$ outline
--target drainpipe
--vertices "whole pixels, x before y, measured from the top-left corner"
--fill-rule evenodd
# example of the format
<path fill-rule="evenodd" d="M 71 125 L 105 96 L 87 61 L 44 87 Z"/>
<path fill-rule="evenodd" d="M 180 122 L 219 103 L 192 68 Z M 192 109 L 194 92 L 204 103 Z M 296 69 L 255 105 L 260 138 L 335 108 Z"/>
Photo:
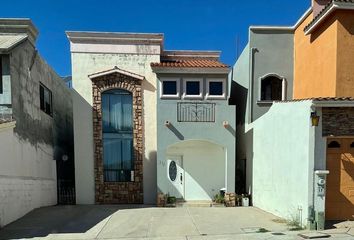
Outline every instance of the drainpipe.
<path fill-rule="evenodd" d="M 254 68 L 254 57 L 255 53 L 259 50 L 256 48 L 251 48 L 250 51 L 250 56 L 249 73 L 249 96 L 250 110 L 248 120 L 248 121 L 250 124 L 253 120 L 253 90 Z"/>

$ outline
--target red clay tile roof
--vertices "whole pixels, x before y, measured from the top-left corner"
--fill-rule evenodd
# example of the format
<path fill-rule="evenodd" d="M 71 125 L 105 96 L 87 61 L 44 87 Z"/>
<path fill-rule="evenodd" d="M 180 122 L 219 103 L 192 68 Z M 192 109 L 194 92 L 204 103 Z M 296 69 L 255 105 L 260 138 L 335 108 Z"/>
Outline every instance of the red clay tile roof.
<path fill-rule="evenodd" d="M 311 98 L 297 99 L 290 100 L 276 101 L 277 102 L 294 102 L 307 101 L 311 100 L 312 101 L 324 101 L 322 102 L 329 101 L 354 101 L 354 98 L 352 97 L 319 97 L 315 98 Z"/>
<path fill-rule="evenodd" d="M 327 11 L 331 8 L 334 3 L 343 3 L 354 4 L 354 0 L 332 0 L 313 18 L 313 19 L 304 29 L 305 32 L 309 30 L 317 21 L 319 19 L 323 16 L 324 16 Z"/>
<path fill-rule="evenodd" d="M 174 60 L 162 61 L 159 63 L 150 63 L 151 67 L 168 67 L 187 68 L 228 68 L 229 66 L 218 61 L 214 60 L 206 60 L 204 59 L 200 60 L 194 59 L 190 59 L 192 60 Z"/>

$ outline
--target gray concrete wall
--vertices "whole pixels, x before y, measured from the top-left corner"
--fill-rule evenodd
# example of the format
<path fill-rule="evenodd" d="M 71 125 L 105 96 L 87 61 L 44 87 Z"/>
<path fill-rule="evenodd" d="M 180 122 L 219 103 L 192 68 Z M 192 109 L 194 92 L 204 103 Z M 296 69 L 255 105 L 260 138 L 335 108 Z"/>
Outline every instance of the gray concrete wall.
<path fill-rule="evenodd" d="M 1 190 L 2 199 L 0 203 L 0 225 L 6 224 L 20 217 L 35 208 L 43 206 L 53 205 L 57 203 L 57 182 L 56 161 L 62 161 L 63 155 L 68 155 L 68 161 L 73 162 L 72 103 L 71 93 L 59 76 L 54 71 L 39 55 L 32 43 L 26 41 L 11 51 L 9 61 L 9 70 L 11 81 L 11 103 L 13 114 L 13 118 L 16 122 L 16 126 L 12 129 L 0 133 L 0 138 L 9 138 L 3 146 L 8 148 L 7 156 L 1 159 L 0 181 L 5 184 Z M 40 97 L 39 93 L 40 83 L 44 84 L 52 93 L 53 115 L 49 116 L 40 109 Z M 26 192 L 30 192 L 29 196 Z"/>
<path fill-rule="evenodd" d="M 253 67 L 251 70 L 253 84 L 252 97 L 252 112 L 251 121 L 254 121 L 268 111 L 270 105 L 265 105 L 256 103 L 260 100 L 260 78 L 270 73 L 274 73 L 285 78 L 287 83 L 287 91 L 286 99 L 288 100 L 292 99 L 293 91 L 293 66 L 294 56 L 293 58 L 294 50 L 294 35 L 292 30 L 266 30 L 252 29 L 251 27 L 249 43 L 251 49 L 255 47 Z"/>
<path fill-rule="evenodd" d="M 293 48 L 294 44 L 293 31 L 285 29 L 272 29 L 250 28 L 249 35 L 249 42 L 238 59 L 234 66 L 232 75 L 233 85 L 231 97 L 235 99 L 237 107 L 237 168 L 244 172 L 245 186 L 240 189 L 241 192 L 252 193 L 252 183 L 253 155 L 254 151 L 253 147 L 254 131 L 249 125 L 267 112 L 270 108 L 271 104 L 263 104 L 259 102 L 260 96 L 261 78 L 268 74 L 276 74 L 286 79 L 286 100 L 292 99 L 293 79 Z"/>
<path fill-rule="evenodd" d="M 64 154 L 73 158 L 73 133 L 72 122 L 73 116 L 71 92 L 62 80 L 56 73 L 44 60 L 30 42 L 27 41 L 12 51 L 10 61 L 11 71 L 13 117 L 17 121 L 15 132 L 25 140 L 33 144 L 40 142 L 53 146 L 57 155 L 52 158 L 56 160 L 60 160 Z M 40 110 L 39 85 L 41 83 L 46 86 L 52 93 L 52 106 L 53 112 L 52 117 Z"/>
<path fill-rule="evenodd" d="M 196 140 L 207 141 L 221 146 L 224 150 L 224 155 L 222 160 L 225 164 L 224 178 L 223 187 L 226 187 L 229 192 L 235 192 L 235 134 L 235 118 L 236 114 L 235 106 L 228 104 L 228 99 L 222 100 L 201 100 L 163 99 L 160 98 L 160 84 L 157 84 L 158 87 L 157 102 L 157 178 L 158 190 L 165 194 L 169 192 L 169 183 L 167 176 L 166 161 L 168 148 L 174 145 L 185 141 Z M 177 122 L 177 103 L 182 101 L 191 102 L 211 102 L 216 103 L 215 122 Z M 167 77 L 180 78 L 180 90 L 183 91 L 182 78 L 202 77 L 204 82 L 204 97 L 206 88 L 206 78 L 223 78 L 228 79 L 228 75 L 200 75 L 178 74 L 159 74 L 157 79 Z M 199 164 L 199 171 L 206 174 L 214 171 L 205 167 L 211 164 Z M 229 121 L 230 128 L 224 128 L 223 121 Z M 171 123 L 170 127 L 165 126 L 166 121 Z M 215 195 L 220 189 L 214 189 Z M 211 189 L 205 189 L 207 193 Z M 228 83 L 228 90 L 230 84 Z"/>

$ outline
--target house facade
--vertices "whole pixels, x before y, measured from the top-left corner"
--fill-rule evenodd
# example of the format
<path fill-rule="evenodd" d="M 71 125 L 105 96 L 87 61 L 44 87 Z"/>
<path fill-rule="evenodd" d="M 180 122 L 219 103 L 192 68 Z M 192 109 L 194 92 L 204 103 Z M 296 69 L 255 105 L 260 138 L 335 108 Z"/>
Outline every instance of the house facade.
<path fill-rule="evenodd" d="M 222 188 L 227 192 L 235 192 L 235 106 L 229 105 L 230 91 L 230 85 L 228 77 L 229 67 L 219 62 L 220 52 L 180 51 L 164 51 L 160 63 L 151 63 L 152 70 L 157 74 L 157 180 L 158 192 L 171 195 L 186 201 L 212 201 Z M 209 170 L 213 174 L 206 174 Z"/>
<path fill-rule="evenodd" d="M 77 32 L 67 32 L 71 47 L 72 61 L 72 86 L 75 91 L 74 106 L 76 197 L 78 203 L 135 203 L 156 204 L 157 193 L 169 194 L 185 200 L 209 200 L 223 188 L 234 193 L 234 153 L 235 149 L 234 136 L 234 120 L 235 112 L 232 106 L 228 106 L 229 86 L 227 78 L 229 71 L 227 66 L 219 62 L 219 52 L 187 51 L 167 51 L 163 49 L 163 34 L 155 34 Z M 208 179 L 202 176 L 205 168 L 219 170 L 215 179 Z M 190 147 L 194 144 L 199 153 L 193 152 Z M 205 149 L 213 153 L 206 156 Z M 214 84 L 215 88 L 208 88 Z M 224 131 L 226 136 L 219 132 Z M 205 164 L 203 168 L 198 165 Z"/>
<path fill-rule="evenodd" d="M 354 206 L 352 172 L 349 166 L 354 163 L 352 147 L 353 136 L 351 119 L 354 104 L 352 88 L 354 84 L 352 69 L 353 55 L 349 54 L 352 50 L 353 34 L 348 20 L 353 18 L 354 3 L 350 1 L 335 1 L 312 1 L 312 6 L 293 27 L 265 26 L 251 27 L 249 43 L 234 66 L 233 79 L 236 83 L 236 92 L 241 93 L 240 110 L 243 114 L 237 122 L 237 163 L 246 166 L 246 188 L 252 195 L 253 205 L 288 219 L 296 219 L 300 224 L 320 229 L 324 227 L 324 220 L 351 220 Z M 258 107 L 264 110 L 257 113 Z"/>
<path fill-rule="evenodd" d="M 36 48 L 37 29 L 29 19 L 0 19 L 0 139 L 1 143 L 0 148 L 2 152 L 0 174 L 0 227 L 21 217 L 33 209 L 44 206 L 54 205 L 58 202 L 57 187 L 60 182 L 56 178 L 62 174 L 56 166 L 73 166 L 72 131 L 72 107 L 71 94 L 61 79 L 43 59 L 39 54 Z"/>

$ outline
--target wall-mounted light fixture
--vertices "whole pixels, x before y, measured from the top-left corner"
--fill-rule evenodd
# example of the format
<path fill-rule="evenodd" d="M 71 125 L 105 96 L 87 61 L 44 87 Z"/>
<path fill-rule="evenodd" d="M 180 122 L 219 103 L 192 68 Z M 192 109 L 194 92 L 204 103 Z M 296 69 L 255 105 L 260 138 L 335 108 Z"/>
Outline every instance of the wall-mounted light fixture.
<path fill-rule="evenodd" d="M 311 118 L 312 126 L 318 126 L 319 124 L 320 116 L 317 115 L 316 111 L 312 112 L 311 113 Z"/>
<path fill-rule="evenodd" d="M 225 128 L 229 127 L 229 122 L 227 121 L 223 121 L 223 127 Z"/>
<path fill-rule="evenodd" d="M 169 121 L 165 121 L 165 125 L 166 127 L 170 127 L 171 123 Z"/>

